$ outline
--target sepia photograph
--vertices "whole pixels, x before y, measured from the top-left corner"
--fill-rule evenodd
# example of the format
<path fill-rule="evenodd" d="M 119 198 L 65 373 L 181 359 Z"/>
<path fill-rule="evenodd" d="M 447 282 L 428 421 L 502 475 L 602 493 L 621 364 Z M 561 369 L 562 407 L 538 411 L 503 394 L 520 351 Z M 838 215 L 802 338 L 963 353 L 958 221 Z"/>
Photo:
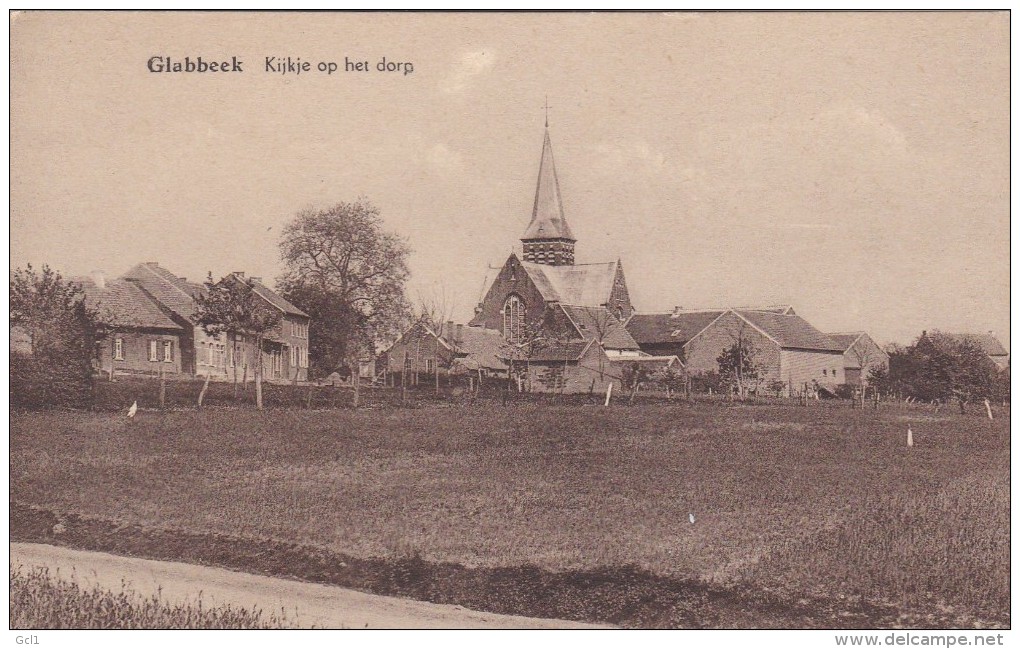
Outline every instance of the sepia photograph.
<path fill-rule="evenodd" d="M 18 644 L 41 644 L 51 630 L 486 629 L 660 629 L 713 631 L 695 643 L 757 639 L 765 629 L 812 634 L 813 646 L 1003 645 L 1011 627 L 1010 320 L 1010 12 L 988 11 L 456 12 L 10 12 L 9 367 L 9 627 Z"/>

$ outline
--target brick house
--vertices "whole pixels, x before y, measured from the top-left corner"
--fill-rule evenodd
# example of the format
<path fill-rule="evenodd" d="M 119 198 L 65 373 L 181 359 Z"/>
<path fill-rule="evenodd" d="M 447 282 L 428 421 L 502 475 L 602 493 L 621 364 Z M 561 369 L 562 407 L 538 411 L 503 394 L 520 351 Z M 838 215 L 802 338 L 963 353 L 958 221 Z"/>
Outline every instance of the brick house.
<path fill-rule="evenodd" d="M 827 335 L 843 349 L 845 383 L 857 386 L 867 385 L 870 370 L 882 367 L 888 369 L 889 361 L 889 356 L 865 331 L 851 332 L 831 333 Z"/>
<path fill-rule="evenodd" d="M 309 365 L 309 329 L 311 319 L 309 315 L 267 287 L 260 277 L 245 278 L 245 273 L 237 271 L 225 276 L 220 282 L 244 282 L 251 286 L 257 296 L 273 309 L 279 311 L 281 319 L 278 325 L 263 338 L 262 360 L 265 379 L 272 380 L 307 381 Z M 235 361 L 254 369 L 255 362 L 254 351 L 251 345 L 243 345 L 240 359 L 233 359 L 233 345 L 228 343 L 228 353 L 227 364 L 232 368 Z"/>
<path fill-rule="evenodd" d="M 205 290 L 203 284 L 192 282 L 171 272 L 156 262 L 144 262 L 136 265 L 123 274 L 122 279 L 133 283 L 172 320 L 182 329 L 181 343 L 182 371 L 188 374 L 201 376 L 226 377 L 228 373 L 227 360 L 228 341 L 224 335 L 210 336 L 194 322 L 198 307 L 196 299 Z"/>
<path fill-rule="evenodd" d="M 812 326 L 788 307 L 769 307 L 760 309 L 676 310 L 672 313 L 636 314 L 626 322 L 627 329 L 643 351 L 656 354 L 677 354 L 692 374 L 718 372 L 718 357 L 739 339 L 755 348 L 757 361 L 763 370 L 760 380 L 762 387 L 774 382 L 783 382 L 788 393 L 816 385 L 830 389 L 845 381 L 843 350 L 836 342 Z"/>
<path fill-rule="evenodd" d="M 113 326 L 114 332 L 100 342 L 96 351 L 96 362 L 100 372 L 107 374 L 111 372 L 158 376 L 160 372 L 167 375 L 179 375 L 187 373 L 187 361 L 182 346 L 187 337 L 185 328 L 164 313 L 135 283 L 122 279 L 107 280 L 98 272 L 89 278 L 71 278 L 81 285 L 85 293 L 86 304 Z"/>
<path fill-rule="evenodd" d="M 505 377 L 508 366 L 502 357 L 503 338 L 496 331 L 466 326 L 449 321 L 436 328 L 420 321 L 413 324 L 395 341 L 380 353 L 377 362 L 377 370 L 387 385 L 399 385 L 406 375 L 409 384 L 433 381 L 437 374 L 442 377 L 457 374 L 469 374 L 480 377 Z"/>
<path fill-rule="evenodd" d="M 172 350 L 172 361 L 166 361 L 165 371 L 185 375 L 224 378 L 233 375 L 236 361 L 238 373 L 253 376 L 255 356 L 249 345 L 240 345 L 238 358 L 234 358 L 234 341 L 224 334 L 211 336 L 195 323 L 198 306 L 196 299 L 206 290 L 204 284 L 190 282 L 152 261 L 133 266 L 120 278 L 108 282 L 89 278 L 75 280 L 82 284 L 88 302 L 106 306 L 121 340 L 123 359 L 112 359 L 112 365 L 118 370 L 141 372 L 157 367 L 136 359 L 153 356 L 147 346 L 142 355 L 138 350 L 150 343 L 156 333 L 163 335 L 156 342 Z M 309 316 L 264 285 L 259 278 L 251 278 L 255 294 L 283 315 L 281 322 L 264 340 L 263 358 L 265 379 L 308 380 L 308 350 Z M 244 277 L 244 273 L 233 273 L 220 281 L 233 281 Z M 107 353 L 100 353 L 104 371 L 108 371 Z M 146 323 L 141 333 L 137 321 Z M 166 351 L 163 347 L 156 356 L 163 357 Z"/>

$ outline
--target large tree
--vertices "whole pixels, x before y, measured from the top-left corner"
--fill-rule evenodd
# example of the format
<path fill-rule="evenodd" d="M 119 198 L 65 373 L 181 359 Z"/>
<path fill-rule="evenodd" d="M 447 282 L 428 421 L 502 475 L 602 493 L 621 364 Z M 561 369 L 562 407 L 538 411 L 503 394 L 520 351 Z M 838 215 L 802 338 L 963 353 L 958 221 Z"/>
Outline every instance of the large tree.
<path fill-rule="evenodd" d="M 893 351 L 890 355 L 889 377 L 891 385 L 905 396 L 927 401 L 934 400 L 946 402 L 956 398 L 962 412 L 968 402 L 995 396 L 995 383 L 999 370 L 979 346 L 969 338 L 933 331 L 923 333 L 911 346 Z"/>
<path fill-rule="evenodd" d="M 372 352 L 378 342 L 398 335 L 409 322 L 410 306 L 405 294 L 405 284 L 409 276 L 407 261 L 410 251 L 404 239 L 384 229 L 379 210 L 361 197 L 354 203 L 343 202 L 323 210 L 310 209 L 299 212 L 284 229 L 280 244 L 285 270 L 276 284 L 284 297 L 307 312 L 312 318 L 309 345 L 313 367 L 321 376 L 349 364 L 356 370 L 358 356 L 366 351 Z"/>

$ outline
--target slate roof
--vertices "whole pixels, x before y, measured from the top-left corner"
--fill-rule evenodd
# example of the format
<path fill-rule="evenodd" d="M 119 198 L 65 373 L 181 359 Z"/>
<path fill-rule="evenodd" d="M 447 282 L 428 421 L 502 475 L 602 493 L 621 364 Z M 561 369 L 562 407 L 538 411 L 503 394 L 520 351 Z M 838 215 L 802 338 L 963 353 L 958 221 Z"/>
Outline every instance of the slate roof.
<path fill-rule="evenodd" d="M 554 266 L 523 261 L 521 265 L 532 280 L 544 299 L 548 302 L 585 306 L 601 306 L 608 303 L 614 284 L 619 262 Z"/>
<path fill-rule="evenodd" d="M 706 310 L 702 311 L 686 311 L 670 313 L 644 314 L 633 314 L 626 324 L 626 329 L 635 341 L 640 344 L 673 343 L 684 344 L 710 324 L 724 312 L 723 310 Z"/>
<path fill-rule="evenodd" d="M 561 197 L 553 157 L 550 136 L 546 130 L 543 146 L 532 218 L 522 240 L 537 239 L 563 239 L 576 240 L 571 231 L 564 217 Z"/>
<path fill-rule="evenodd" d="M 627 331 L 626 327 L 606 308 L 571 305 L 560 305 L 562 309 L 570 319 L 579 329 L 580 336 L 586 340 L 597 339 L 605 349 L 636 350 L 640 347 Z"/>
<path fill-rule="evenodd" d="M 735 310 L 741 317 L 750 322 L 776 340 L 781 347 L 789 349 L 797 349 L 841 352 L 846 351 L 834 340 L 811 325 L 798 315 L 783 315 L 769 311 Z"/>
<path fill-rule="evenodd" d="M 1008 352 L 997 338 L 991 334 L 975 334 L 966 333 L 962 334 L 946 334 L 959 341 L 969 341 L 982 349 L 988 356 L 1008 356 Z"/>
<path fill-rule="evenodd" d="M 99 288 L 92 278 L 72 278 L 73 281 L 81 285 L 85 295 L 86 304 L 99 312 L 101 317 L 108 319 L 113 326 L 127 328 L 146 328 L 182 331 L 184 330 L 161 310 L 158 305 L 133 282 L 122 279 L 106 280 L 104 288 Z"/>

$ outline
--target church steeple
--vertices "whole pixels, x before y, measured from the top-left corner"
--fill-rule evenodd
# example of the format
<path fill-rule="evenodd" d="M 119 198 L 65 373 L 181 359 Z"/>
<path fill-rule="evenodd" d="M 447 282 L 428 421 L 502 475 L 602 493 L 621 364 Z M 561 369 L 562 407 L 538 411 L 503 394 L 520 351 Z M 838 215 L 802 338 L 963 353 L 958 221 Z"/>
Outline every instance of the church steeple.
<path fill-rule="evenodd" d="M 548 129 L 546 130 L 544 140 L 532 217 L 528 227 L 522 239 L 524 261 L 554 265 L 573 265 L 575 239 L 565 219 Z"/>

